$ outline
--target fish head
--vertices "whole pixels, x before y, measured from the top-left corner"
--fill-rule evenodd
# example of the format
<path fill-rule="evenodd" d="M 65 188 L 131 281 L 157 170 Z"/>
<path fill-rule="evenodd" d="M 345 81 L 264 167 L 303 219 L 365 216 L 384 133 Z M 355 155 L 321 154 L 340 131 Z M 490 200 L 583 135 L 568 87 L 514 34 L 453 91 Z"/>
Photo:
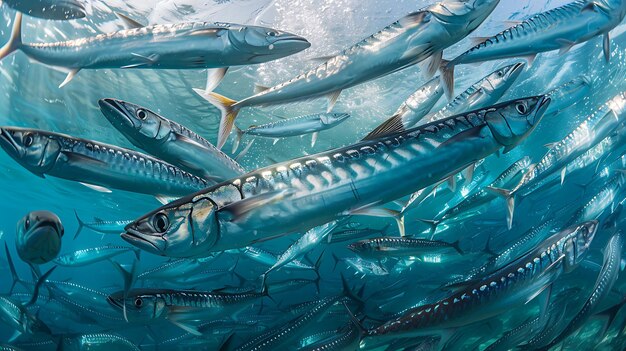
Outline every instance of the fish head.
<path fill-rule="evenodd" d="M 333 126 L 338 124 L 344 121 L 351 116 L 347 113 L 325 113 L 320 115 L 320 119 L 323 124 L 326 125 Z"/>
<path fill-rule="evenodd" d="M 598 221 L 595 220 L 584 222 L 565 230 L 572 230 L 574 235 L 571 235 L 569 240 L 565 242 L 563 252 L 565 255 L 564 266 L 565 272 L 572 272 L 584 258 L 598 229 Z"/>
<path fill-rule="evenodd" d="M 192 195 L 178 200 L 164 206 L 136 220 L 125 227 L 125 233 L 121 234 L 122 238 L 134 246 L 157 255 L 184 258 L 206 256 L 219 238 L 219 223 L 215 203 L 204 194 Z"/>
<path fill-rule="evenodd" d="M 525 139 L 541 120 L 552 99 L 546 96 L 537 96 L 515 100 L 499 104 L 492 107 L 485 113 L 485 121 L 496 141 L 505 147 L 505 152 L 507 152 Z"/>
<path fill-rule="evenodd" d="M 430 7 L 429 11 L 443 23 L 461 25 L 464 27 L 466 35 L 478 27 L 493 11 L 501 0 L 442 0 Z"/>
<path fill-rule="evenodd" d="M 157 290 L 143 289 L 129 290 L 126 294 L 122 291 L 116 292 L 106 297 L 109 304 L 124 314 L 128 322 L 145 323 L 163 316 L 166 309 L 166 302 L 164 297 Z"/>
<path fill-rule="evenodd" d="M 17 223 L 16 236 L 16 243 L 18 254 L 24 261 L 36 264 L 42 264 L 48 262 L 57 256 L 61 247 L 61 239 L 64 234 L 64 228 L 58 216 L 51 212 L 47 211 L 34 211 L 29 213 Z"/>
<path fill-rule="evenodd" d="M 520 62 L 514 64 L 503 67 L 495 71 L 488 76 L 485 80 L 485 84 L 482 85 L 484 89 L 491 94 L 496 91 L 498 95 L 503 95 L 506 90 L 511 86 L 523 71 L 526 63 Z"/>
<path fill-rule="evenodd" d="M 48 134 L 40 131 L 14 127 L 2 127 L 0 130 L 0 145 L 8 154 L 25 168 L 36 175 L 41 177 L 53 167 L 62 149 L 60 142 L 55 138 Z"/>
<path fill-rule="evenodd" d="M 144 107 L 125 101 L 107 98 L 99 100 L 99 104 L 101 111 L 110 123 L 135 145 L 142 145 L 151 144 L 156 140 L 164 143 L 170 137 L 171 129 L 171 123 L 156 113 Z"/>
<path fill-rule="evenodd" d="M 309 48 L 311 44 L 304 38 L 297 35 L 268 28 L 256 26 L 246 26 L 236 30 L 230 30 L 228 36 L 230 42 L 240 55 L 250 55 L 249 63 L 261 63 L 288 56 Z"/>

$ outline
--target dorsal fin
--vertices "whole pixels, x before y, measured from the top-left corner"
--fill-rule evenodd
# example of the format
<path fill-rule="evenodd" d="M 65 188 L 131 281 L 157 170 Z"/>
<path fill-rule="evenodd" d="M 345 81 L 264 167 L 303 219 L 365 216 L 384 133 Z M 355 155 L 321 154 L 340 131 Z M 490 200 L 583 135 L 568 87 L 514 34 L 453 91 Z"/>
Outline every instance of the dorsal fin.
<path fill-rule="evenodd" d="M 132 19 L 127 16 L 117 12 L 115 12 L 115 15 L 122 21 L 123 25 L 126 29 L 133 29 L 142 28 L 146 26 Z"/>
<path fill-rule="evenodd" d="M 374 140 L 386 136 L 406 131 L 403 122 L 401 115 L 397 114 L 388 119 L 376 128 L 365 137 L 361 140 L 365 141 L 368 140 Z"/>

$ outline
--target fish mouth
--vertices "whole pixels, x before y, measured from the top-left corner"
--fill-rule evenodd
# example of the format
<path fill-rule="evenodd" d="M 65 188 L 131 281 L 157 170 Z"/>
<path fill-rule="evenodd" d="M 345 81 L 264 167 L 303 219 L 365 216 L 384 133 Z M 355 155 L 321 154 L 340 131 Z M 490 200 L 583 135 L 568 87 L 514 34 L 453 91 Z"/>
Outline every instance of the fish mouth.
<path fill-rule="evenodd" d="M 20 155 L 19 150 L 20 150 L 17 144 L 11 135 L 7 130 L 6 128 L 0 128 L 0 146 L 9 154 L 13 156 L 19 157 Z"/>
<path fill-rule="evenodd" d="M 104 116 L 108 119 L 111 124 L 116 125 L 129 127 L 136 128 L 135 122 L 132 118 L 128 116 L 128 112 L 123 106 L 121 101 L 109 98 L 101 99 L 98 102 L 100 109 Z"/>
<path fill-rule="evenodd" d="M 312 46 L 310 42 L 304 38 L 296 35 L 288 35 L 281 37 L 277 38 L 272 44 L 274 46 L 274 50 L 278 49 L 281 50 L 293 52 L 298 52 L 306 49 Z"/>
<path fill-rule="evenodd" d="M 143 250 L 157 254 L 162 254 L 165 250 L 154 242 L 148 239 L 154 237 L 156 240 L 157 236 L 142 233 L 130 227 L 125 228 L 125 232 L 121 234 L 122 239 L 135 246 Z M 158 242 L 164 244 L 165 240 L 160 236 L 158 236 Z"/>
<path fill-rule="evenodd" d="M 123 305 L 110 295 L 106 297 L 106 299 L 109 304 L 114 307 L 119 309 L 123 309 Z"/>
<path fill-rule="evenodd" d="M 511 69 L 510 74 L 511 75 L 512 75 L 519 72 L 520 74 L 522 69 L 523 70 L 525 63 L 523 62 L 519 62 L 515 64 L 514 65 Z"/>

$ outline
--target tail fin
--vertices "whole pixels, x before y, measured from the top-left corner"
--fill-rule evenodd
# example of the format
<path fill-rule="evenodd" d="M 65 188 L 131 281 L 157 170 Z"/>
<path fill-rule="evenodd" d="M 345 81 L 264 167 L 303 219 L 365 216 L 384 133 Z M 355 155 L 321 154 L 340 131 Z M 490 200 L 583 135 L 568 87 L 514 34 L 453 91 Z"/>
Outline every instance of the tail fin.
<path fill-rule="evenodd" d="M 494 187 L 490 186 L 486 188 L 491 191 L 497 195 L 506 199 L 508 212 L 507 217 L 507 224 L 509 231 L 512 227 L 513 217 L 514 213 L 515 201 L 514 196 L 514 192 L 510 190 Z"/>
<path fill-rule="evenodd" d="M 354 301 L 359 303 L 363 305 L 364 301 L 361 295 L 362 294 L 362 290 L 360 290 L 356 295 L 349 286 L 348 283 L 343 274 L 341 274 L 342 286 L 344 296 L 348 297 Z"/>
<path fill-rule="evenodd" d="M 195 92 L 221 111 L 221 118 L 219 127 L 217 148 L 221 149 L 225 143 L 233 127 L 236 118 L 239 112 L 238 108 L 232 107 L 238 102 L 224 96 L 211 92 L 207 92 L 200 89 L 194 89 Z"/>
<path fill-rule="evenodd" d="M 343 304 L 346 309 L 353 324 L 358 328 L 360 337 L 361 337 L 366 334 L 367 334 L 367 330 L 362 326 L 361 322 L 360 322 L 349 308 L 344 300 Z"/>
<path fill-rule="evenodd" d="M 325 249 L 320 255 L 316 261 L 314 265 L 314 271 L 317 277 L 314 281 L 316 288 L 317 293 L 319 294 L 320 290 L 320 286 L 321 276 L 319 272 L 319 270 L 321 266 L 323 255 L 324 257 Z"/>
<path fill-rule="evenodd" d="M 53 267 L 40 277 L 38 279 L 35 285 L 33 295 L 30 301 L 29 301 L 23 306 L 29 306 L 33 304 L 37 301 L 41 285 L 45 283 L 47 279 L 51 274 L 58 266 L 53 266 Z"/>
<path fill-rule="evenodd" d="M 232 151 L 232 155 L 233 153 L 234 155 L 238 148 L 244 133 L 238 126 L 234 125 L 234 126 L 236 133 L 236 138 L 234 144 L 233 142 Z"/>
<path fill-rule="evenodd" d="M 76 219 L 77 219 L 78 224 L 78 228 L 75 234 L 73 239 L 76 240 L 79 235 L 84 227 L 84 223 L 79 217 L 76 210 L 74 210 Z"/>
<path fill-rule="evenodd" d="M 114 261 L 110 261 L 122 276 L 124 281 L 124 299 L 125 301 L 130 290 L 136 279 L 138 270 L 137 260 L 133 261 L 133 262 L 130 270 L 127 270 L 118 263 Z M 126 309 L 126 304 L 123 304 L 124 307 L 123 310 L 124 319 L 128 322 L 127 314 Z"/>
<path fill-rule="evenodd" d="M 16 14 L 13 25 L 11 35 L 9 40 L 0 50 L 0 60 L 1 60 L 13 52 L 19 49 L 22 45 L 21 31 L 22 21 L 22 15 L 20 12 L 16 12 Z"/>
<path fill-rule="evenodd" d="M 438 225 L 442 222 L 435 220 L 417 219 L 421 222 L 428 225 L 430 227 L 431 241 L 432 239 L 432 238 L 435 234 L 437 230 Z"/>
<path fill-rule="evenodd" d="M 335 271 L 338 263 L 340 262 L 340 258 L 336 256 L 334 252 L 332 253 L 331 253 L 333 258 L 334 264 L 333 271 Z"/>
<path fill-rule="evenodd" d="M 448 99 L 451 100 L 454 96 L 454 65 L 450 65 L 450 62 L 446 60 L 441 61 L 440 69 L 441 75 L 440 74 L 442 84 L 443 84 L 444 91 Z"/>
<path fill-rule="evenodd" d="M 7 243 L 5 241 L 5 250 L 9 267 L 11 273 L 12 279 L 12 283 L 11 287 L 9 291 L 9 295 L 12 294 L 13 290 L 17 284 L 18 283 L 22 283 L 22 281 L 17 274 L 13 260 L 9 251 Z"/>
<path fill-rule="evenodd" d="M 460 255 L 464 255 L 465 253 L 460 247 L 460 240 L 458 240 L 451 244 L 451 245 Z"/>

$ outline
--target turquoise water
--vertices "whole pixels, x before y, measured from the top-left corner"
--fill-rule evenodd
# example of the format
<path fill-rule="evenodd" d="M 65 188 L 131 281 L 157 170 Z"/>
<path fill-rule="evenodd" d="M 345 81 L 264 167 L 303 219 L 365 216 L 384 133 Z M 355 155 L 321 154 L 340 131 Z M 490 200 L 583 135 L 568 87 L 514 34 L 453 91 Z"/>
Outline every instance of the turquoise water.
<path fill-rule="evenodd" d="M 320 257 L 320 284 L 301 284 L 254 301 L 237 314 L 227 313 L 202 317 L 201 323 L 213 322 L 198 337 L 164 319 L 149 323 L 127 322 L 120 311 L 107 304 L 106 295 L 123 289 L 122 277 L 108 260 L 81 267 L 58 267 L 48 280 L 74 283 L 89 289 L 70 294 L 74 307 L 42 288 L 41 297 L 28 311 L 48 325 L 53 335 L 21 335 L 10 342 L 26 350 L 53 350 L 60 343 L 83 334 L 103 333 L 122 336 L 144 350 L 216 350 L 233 334 L 227 346 L 237 346 L 263 332 L 280 327 L 308 309 L 297 305 L 342 293 L 341 276 L 364 302 L 348 304 L 367 328 L 377 326 L 405 308 L 438 300 L 447 294 L 440 287 L 457 281 L 490 258 L 485 248 L 502 252 L 524 233 L 549 218 L 564 223 L 601 189 L 619 167 L 600 161 L 563 182 L 533 193 L 518 204 L 512 229 L 507 229 L 505 201 L 496 199 L 470 217 L 438 229 L 436 240 L 459 243 L 464 255 L 451 259 L 435 254 L 424 257 L 363 259 L 346 248 L 349 242 L 319 244 L 302 261 L 311 266 Z M 123 29 L 113 12 L 122 12 L 144 23 L 155 24 L 188 21 L 216 21 L 258 24 L 299 34 L 311 41 L 311 48 L 293 56 L 263 64 L 231 69 L 217 91 L 235 99 L 251 95 L 254 84 L 271 85 L 317 65 L 316 57 L 330 55 L 380 29 L 405 14 L 427 5 L 429 1 L 289 1 L 283 0 L 193 1 L 91 1 L 87 18 L 65 22 L 50 21 L 24 16 L 23 42 L 54 42 Z M 19 52 L 0 61 L 0 124 L 46 130 L 135 149 L 99 112 L 98 99 L 110 97 L 143 105 L 215 142 L 220 112 L 191 90 L 206 85 L 204 71 L 124 70 L 83 70 L 66 87 L 58 89 L 66 74 L 29 60 Z M 76 240 L 71 240 L 78 227 L 75 212 L 84 220 L 133 220 L 162 205 L 152 196 L 121 191 L 99 192 L 75 182 L 52 177 L 40 178 L 27 171 L 5 153 L 0 151 L 0 187 L 5 195 L 0 203 L 0 236 L 7 243 L 22 279 L 31 280 L 30 267 L 15 254 L 16 223 L 31 210 L 50 210 L 59 216 L 65 229 L 61 253 L 110 244 L 128 246 L 118 235 L 102 235 L 86 229 Z M 563 56 L 556 52 L 541 54 L 499 101 L 541 94 L 584 73 L 593 84 L 584 98 L 558 115 L 545 118 L 525 142 L 506 155 L 488 157 L 476 172 L 491 180 L 518 159 L 527 155 L 536 163 L 548 149 L 543 145 L 561 140 L 601 104 L 625 89 L 626 27 L 622 24 L 612 31 L 611 61 L 604 62 L 601 37 L 576 46 Z M 239 163 L 249 171 L 281 161 L 353 144 L 386 119 L 424 80 L 417 65 L 344 91 L 334 110 L 351 112 L 352 117 L 338 127 L 322 132 L 313 148 L 309 136 L 273 140 L 258 138 Z M 603 252 L 610 237 L 624 226 L 623 215 L 615 211 L 625 194 L 622 189 L 597 217 L 602 223 L 585 261 L 574 272 L 560 277 L 552 288 L 552 304 L 560 293 L 568 292 L 566 307 L 554 307 L 552 324 L 564 329 L 591 293 L 603 262 Z M 226 252 L 187 275 L 188 282 L 161 279 L 136 282 L 136 287 L 207 291 L 222 289 L 239 292 L 260 289 L 260 275 L 268 268 L 239 252 Z M 539 303 L 535 302 L 471 325 L 449 330 L 453 338 L 439 346 L 452 350 L 482 349 L 539 312 Z M 576 350 L 623 350 L 625 343 L 623 310 L 605 332 L 603 315 L 587 320 L 580 332 L 565 339 L 562 348 Z M 567 3 L 502 0 L 492 15 L 471 36 L 490 36 L 510 26 L 510 22 Z M 242 127 L 277 120 L 271 115 L 292 117 L 326 110 L 326 100 L 320 99 L 273 107 L 246 109 L 236 121 Z M 313 335 L 337 336 L 351 320 L 343 305 L 337 304 L 304 329 L 290 342 L 275 349 L 294 350 Z M 440 192 L 406 214 L 406 233 L 415 237 L 430 238 L 429 227 L 419 219 L 432 219 L 453 197 L 444 184 Z M 455 92 L 459 93 L 495 69 L 518 59 L 457 67 Z M 398 236 L 394 219 L 356 216 L 349 219 L 351 227 L 387 230 L 386 235 Z M 622 273 L 609 294 L 593 308 L 595 314 L 620 303 L 626 290 Z M 272 279 L 281 282 L 303 278 L 315 282 L 314 271 L 284 268 L 276 272 Z M 297 233 L 256 245 L 275 253 L 282 253 L 298 237 Z M 14 12 L 5 5 L 0 8 L 0 43 L 9 39 Z M 147 271 L 170 260 L 143 251 L 138 266 L 139 272 Z M 0 265 L 0 294 L 10 290 L 11 273 L 4 257 Z M 19 284 L 10 298 L 25 302 L 33 284 Z M 444 53 L 446 58 L 456 57 L 471 45 L 467 38 Z M 0 322 L 0 343 L 8 343 L 15 330 Z M 131 252 L 112 258 L 128 268 L 136 257 Z M 526 342 L 541 331 L 529 331 L 521 342 Z M 471 191 L 460 184 L 456 195 Z M 448 103 L 443 97 L 432 111 Z M 603 228 L 608 219 L 617 228 Z M 54 265 L 41 265 L 43 273 Z M 69 293 L 70 287 L 56 284 Z"/>

